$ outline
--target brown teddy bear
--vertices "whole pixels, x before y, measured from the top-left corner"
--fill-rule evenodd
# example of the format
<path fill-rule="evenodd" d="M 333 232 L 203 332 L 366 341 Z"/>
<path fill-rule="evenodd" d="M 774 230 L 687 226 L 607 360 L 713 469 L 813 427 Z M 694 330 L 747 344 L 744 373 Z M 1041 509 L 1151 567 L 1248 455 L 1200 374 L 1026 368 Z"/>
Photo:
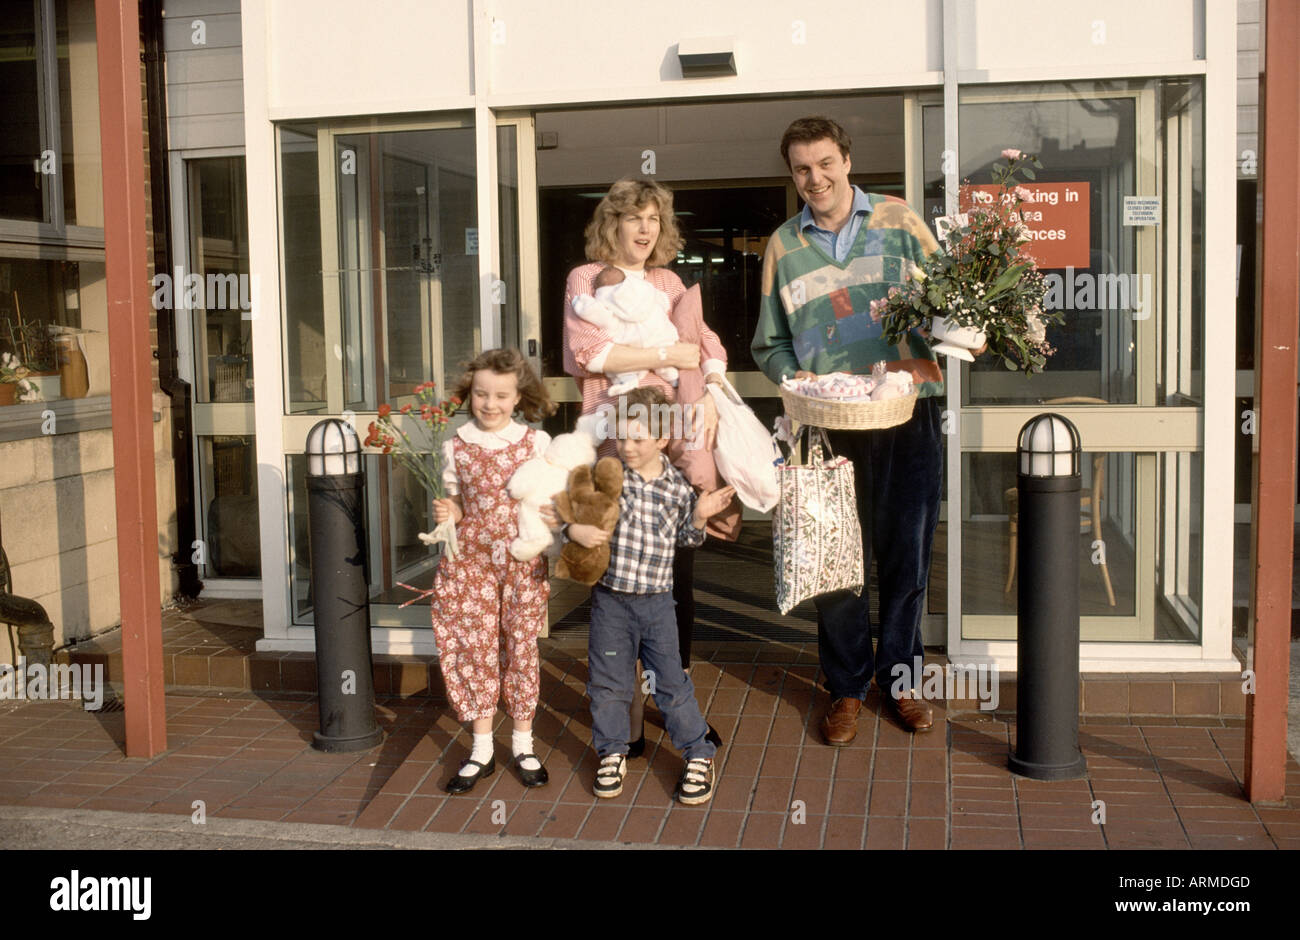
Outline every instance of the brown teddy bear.
<path fill-rule="evenodd" d="M 598 461 L 594 468 L 584 465 L 576 467 L 570 472 L 566 491 L 556 495 L 554 501 L 558 515 L 564 523 L 593 525 L 612 533 L 619 519 L 619 506 L 624 470 L 618 458 L 606 457 Z M 609 564 L 610 548 L 608 542 L 591 549 L 569 540 L 564 545 L 556 567 L 556 575 L 587 585 L 593 585 L 603 576 Z"/>

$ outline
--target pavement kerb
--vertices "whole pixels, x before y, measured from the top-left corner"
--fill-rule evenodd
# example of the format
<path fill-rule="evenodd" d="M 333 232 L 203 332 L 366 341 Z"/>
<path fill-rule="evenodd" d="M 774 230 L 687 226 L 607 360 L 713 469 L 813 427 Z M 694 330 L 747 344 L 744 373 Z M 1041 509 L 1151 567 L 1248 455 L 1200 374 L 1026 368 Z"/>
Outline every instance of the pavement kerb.
<path fill-rule="evenodd" d="M 681 846 L 483 834 L 457 834 L 395 831 L 309 823 L 293 823 L 209 816 L 204 824 L 193 823 L 190 816 L 181 815 L 0 805 L 0 842 L 6 849 L 23 848 L 58 849 L 87 849 L 88 835 L 98 829 L 158 841 L 157 848 L 228 849 L 290 849 L 313 848 L 471 850 L 479 849 L 624 850 L 635 849 L 674 850 Z"/>

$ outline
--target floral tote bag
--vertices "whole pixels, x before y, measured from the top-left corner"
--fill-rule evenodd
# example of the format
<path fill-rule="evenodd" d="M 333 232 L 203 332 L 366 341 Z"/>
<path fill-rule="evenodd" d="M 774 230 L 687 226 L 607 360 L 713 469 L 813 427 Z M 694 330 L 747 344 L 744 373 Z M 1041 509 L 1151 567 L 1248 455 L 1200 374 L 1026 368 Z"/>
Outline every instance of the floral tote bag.
<path fill-rule="evenodd" d="M 854 466 L 847 458 L 828 456 L 831 447 L 822 428 L 804 428 L 809 431 L 808 463 L 798 464 L 790 460 L 777 467 L 781 495 L 773 518 L 774 555 L 778 609 L 784 615 L 805 599 L 844 589 L 860 594 L 864 581 L 861 531 L 856 508 Z"/>

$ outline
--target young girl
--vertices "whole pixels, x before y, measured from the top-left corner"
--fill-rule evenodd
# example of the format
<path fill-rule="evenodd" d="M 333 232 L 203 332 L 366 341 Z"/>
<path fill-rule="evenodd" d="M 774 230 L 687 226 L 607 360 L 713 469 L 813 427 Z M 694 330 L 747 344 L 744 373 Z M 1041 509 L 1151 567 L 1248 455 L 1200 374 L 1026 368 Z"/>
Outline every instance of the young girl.
<path fill-rule="evenodd" d="M 512 749 L 516 770 L 525 786 L 540 787 L 549 782 L 546 770 L 533 753 L 531 728 L 538 698 L 539 664 L 536 639 L 545 622 L 549 592 L 546 556 L 519 563 L 506 548 L 517 533 L 515 506 L 505 490 L 512 473 L 525 461 L 545 451 L 550 436 L 512 419 L 517 411 L 528 421 L 537 421 L 557 409 L 520 352 L 511 348 L 485 351 L 469 363 L 453 395 L 468 404 L 473 418 L 444 443 L 444 480 L 448 497 L 434 501 L 435 521 L 455 520 L 459 555 L 454 561 L 443 558 L 436 573 L 432 619 L 447 693 L 460 721 L 471 723 L 473 738 L 471 755 L 444 787 L 451 794 L 464 793 L 495 770 L 492 729 L 499 696 L 513 721 Z"/>

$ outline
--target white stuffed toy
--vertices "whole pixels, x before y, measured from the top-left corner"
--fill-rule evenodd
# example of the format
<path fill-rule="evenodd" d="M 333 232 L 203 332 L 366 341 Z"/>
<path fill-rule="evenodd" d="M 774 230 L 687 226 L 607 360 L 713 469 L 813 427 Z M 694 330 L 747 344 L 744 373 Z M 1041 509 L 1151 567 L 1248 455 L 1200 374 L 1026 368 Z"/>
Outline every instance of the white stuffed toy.
<path fill-rule="evenodd" d="M 596 460 L 596 449 L 601 440 L 596 432 L 600 416 L 590 415 L 579 419 L 576 431 L 555 436 L 541 456 L 531 458 L 519 466 L 507 484 L 508 495 L 517 502 L 518 537 L 511 542 L 509 549 L 512 556 L 521 561 L 531 560 L 553 546 L 553 536 L 540 514 L 540 508 L 550 503 L 555 495 L 565 490 L 571 469 L 583 465 L 593 465 Z"/>
<path fill-rule="evenodd" d="M 578 295 L 573 300 L 573 309 L 578 316 L 605 331 L 613 343 L 643 349 L 663 349 L 679 342 L 679 333 L 669 318 L 670 306 L 669 297 L 641 278 L 624 276 L 618 268 L 610 266 L 600 272 L 594 282 L 594 295 Z M 608 391 L 611 396 L 620 395 L 638 386 L 646 370 L 607 374 L 612 384 Z M 653 369 L 661 378 L 675 386 L 678 380 L 678 368 L 664 365 Z"/>

